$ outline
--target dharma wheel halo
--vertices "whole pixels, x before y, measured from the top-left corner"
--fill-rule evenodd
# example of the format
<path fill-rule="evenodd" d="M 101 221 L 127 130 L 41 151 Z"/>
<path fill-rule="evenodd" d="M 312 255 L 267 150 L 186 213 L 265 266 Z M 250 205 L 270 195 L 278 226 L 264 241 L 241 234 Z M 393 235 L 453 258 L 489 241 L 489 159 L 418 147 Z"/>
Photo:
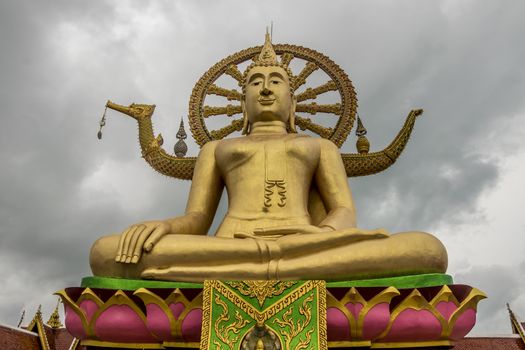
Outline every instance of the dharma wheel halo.
<path fill-rule="evenodd" d="M 299 59 L 306 62 L 302 70 L 291 77 L 291 82 L 297 101 L 295 124 L 300 130 L 308 130 L 324 138 L 329 139 L 339 147 L 344 143 L 354 123 L 357 109 L 357 100 L 355 90 L 346 73 L 334 62 L 326 56 L 314 50 L 299 46 L 287 44 L 274 44 L 273 48 L 283 64 L 288 66 L 292 60 Z M 192 92 L 189 105 L 189 124 L 195 141 L 201 146 L 210 141 L 222 139 L 237 131 L 241 131 L 243 126 L 242 112 L 240 103 L 242 96 L 242 86 L 237 89 L 226 89 L 215 84 L 222 76 L 227 75 L 233 78 L 240 84 L 244 78 L 239 66 L 245 62 L 250 61 L 260 53 L 264 46 L 256 46 L 237 52 L 223 59 L 210 68 L 197 82 Z M 318 124 L 307 117 L 303 117 L 304 112 L 311 115 L 318 113 L 334 114 L 332 126 L 328 127 Z M 314 100 L 317 96 L 330 91 L 338 91 L 339 102 L 335 104 L 318 104 L 309 101 Z M 206 120 L 220 115 L 226 115 L 232 118 L 228 125 L 215 130 L 207 127 Z M 319 86 L 310 87 L 306 85 L 309 76 L 316 70 L 321 70 L 328 78 L 326 83 Z M 229 103 L 225 106 L 205 106 L 206 98 L 210 95 L 224 96 L 229 101 L 237 101 L 237 104 Z M 303 92 L 296 93 L 303 85 L 307 87 Z"/>

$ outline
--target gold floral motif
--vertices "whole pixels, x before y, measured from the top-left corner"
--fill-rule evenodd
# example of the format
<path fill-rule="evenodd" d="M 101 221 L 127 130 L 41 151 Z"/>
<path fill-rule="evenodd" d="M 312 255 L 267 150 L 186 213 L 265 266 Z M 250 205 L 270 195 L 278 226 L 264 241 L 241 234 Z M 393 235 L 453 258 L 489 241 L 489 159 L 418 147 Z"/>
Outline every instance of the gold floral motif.
<path fill-rule="evenodd" d="M 283 315 L 281 320 L 277 318 L 273 321 L 281 330 L 286 340 L 285 343 L 286 344 L 285 349 L 290 349 L 291 342 L 295 338 L 308 326 L 309 326 L 312 319 L 312 305 L 307 305 L 314 300 L 314 296 L 312 292 L 308 297 L 304 299 L 302 306 L 299 308 L 299 312 L 304 319 L 300 319 L 297 317 L 293 317 L 293 309 L 289 308 Z M 310 343 L 311 333 L 315 330 L 313 328 L 305 334 L 305 338 L 301 340 L 298 349 L 304 349 Z"/>
<path fill-rule="evenodd" d="M 219 298 L 218 294 L 215 298 L 215 303 L 220 306 L 223 310 L 221 314 L 215 323 L 214 326 L 215 333 L 223 343 L 227 344 L 233 350 L 234 344 L 238 342 L 240 329 L 246 325 L 249 321 L 245 319 L 244 320 L 237 309 L 235 315 L 235 323 L 229 322 L 229 315 L 230 312 L 226 303 Z M 230 333 L 234 334 L 229 338 Z"/>
<path fill-rule="evenodd" d="M 238 291 L 243 295 L 256 298 L 258 300 L 260 307 L 262 307 L 266 299 L 272 297 L 281 295 L 286 289 L 297 283 L 295 282 L 265 281 L 233 281 L 227 283 Z"/>

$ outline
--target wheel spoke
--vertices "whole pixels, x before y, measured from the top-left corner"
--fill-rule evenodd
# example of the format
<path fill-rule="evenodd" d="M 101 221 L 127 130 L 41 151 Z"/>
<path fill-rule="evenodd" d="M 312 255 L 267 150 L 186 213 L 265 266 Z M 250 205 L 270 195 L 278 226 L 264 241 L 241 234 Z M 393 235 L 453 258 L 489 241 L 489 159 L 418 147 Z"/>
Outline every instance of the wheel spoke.
<path fill-rule="evenodd" d="M 313 122 L 312 122 L 310 118 L 305 118 L 298 116 L 295 117 L 295 122 L 298 127 L 302 130 L 306 130 L 307 129 L 315 133 L 324 138 L 329 138 L 330 136 L 333 132 L 333 128 L 329 128 L 321 126 Z"/>
<path fill-rule="evenodd" d="M 309 104 L 299 104 L 295 107 L 297 112 L 303 112 L 308 113 L 314 115 L 317 113 L 329 113 L 337 115 L 342 115 L 342 109 L 340 103 L 332 104 L 319 104 L 319 105 L 313 102 Z"/>
<path fill-rule="evenodd" d="M 229 65 L 225 72 L 225 73 L 229 75 L 235 79 L 239 82 L 242 82 L 243 78 L 243 76 L 236 65 L 232 64 L 233 65 Z"/>
<path fill-rule="evenodd" d="M 326 83 L 320 86 L 313 88 L 308 88 L 303 92 L 297 95 L 297 101 L 300 102 L 311 99 L 315 99 L 318 96 L 329 91 L 337 91 L 337 86 L 335 82 L 331 80 Z"/>
<path fill-rule="evenodd" d="M 296 90 L 301 86 L 306 83 L 306 79 L 307 79 L 309 75 L 319 68 L 315 63 L 311 62 L 307 62 L 307 63 L 303 69 L 293 80 L 293 86 L 294 90 Z"/>
<path fill-rule="evenodd" d="M 233 100 L 237 100 L 240 101 L 242 96 L 241 93 L 234 89 L 230 90 L 220 87 L 214 84 L 211 84 L 208 88 L 206 92 L 209 95 L 213 94 L 216 95 L 226 97 L 229 101 Z"/>
<path fill-rule="evenodd" d="M 284 66 L 288 67 L 291 61 L 294 57 L 294 55 L 290 53 L 286 52 L 288 53 L 283 53 L 281 56 L 281 62 Z"/>
<path fill-rule="evenodd" d="M 240 131 L 242 129 L 243 125 L 243 120 L 241 119 L 235 119 L 237 120 L 233 120 L 230 124 L 225 127 L 221 128 L 220 129 L 211 131 L 210 135 L 211 134 L 212 138 L 216 140 L 221 139 L 227 136 L 236 131 Z"/>
<path fill-rule="evenodd" d="M 204 106 L 203 110 L 203 114 L 204 118 L 208 118 L 209 116 L 222 115 L 226 115 L 229 117 L 242 112 L 242 109 L 240 105 L 233 105 L 229 104 L 225 107 L 220 107 Z"/>

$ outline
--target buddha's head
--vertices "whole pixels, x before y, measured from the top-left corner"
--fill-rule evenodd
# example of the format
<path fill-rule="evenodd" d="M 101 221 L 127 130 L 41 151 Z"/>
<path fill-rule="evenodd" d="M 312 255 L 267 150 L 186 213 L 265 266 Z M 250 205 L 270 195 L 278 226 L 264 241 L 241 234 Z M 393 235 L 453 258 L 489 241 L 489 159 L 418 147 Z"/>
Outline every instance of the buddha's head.
<path fill-rule="evenodd" d="M 244 72 L 242 85 L 243 91 L 243 97 L 241 102 L 244 120 L 243 134 L 250 134 L 250 125 L 260 121 L 281 121 L 288 125 L 288 130 L 295 133 L 295 114 L 296 100 L 290 79 L 291 75 L 290 69 L 278 61 L 270 40 L 268 32 L 261 54 Z"/>

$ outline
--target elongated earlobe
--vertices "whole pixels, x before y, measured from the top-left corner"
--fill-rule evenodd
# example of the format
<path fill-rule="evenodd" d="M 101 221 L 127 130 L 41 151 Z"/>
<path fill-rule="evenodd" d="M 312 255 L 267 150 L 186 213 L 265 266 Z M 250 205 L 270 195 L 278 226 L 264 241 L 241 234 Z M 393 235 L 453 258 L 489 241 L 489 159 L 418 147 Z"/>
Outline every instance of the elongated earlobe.
<path fill-rule="evenodd" d="M 297 132 L 295 124 L 295 116 L 297 100 L 295 96 L 296 95 L 292 96 L 292 104 L 290 109 L 289 122 L 289 126 L 290 132 L 294 133 L 298 133 Z"/>
<path fill-rule="evenodd" d="M 242 135 L 246 135 L 249 134 L 250 125 L 249 122 L 245 107 L 244 98 L 243 96 L 243 98 L 241 101 L 241 105 L 243 116 L 243 122 Z"/>

